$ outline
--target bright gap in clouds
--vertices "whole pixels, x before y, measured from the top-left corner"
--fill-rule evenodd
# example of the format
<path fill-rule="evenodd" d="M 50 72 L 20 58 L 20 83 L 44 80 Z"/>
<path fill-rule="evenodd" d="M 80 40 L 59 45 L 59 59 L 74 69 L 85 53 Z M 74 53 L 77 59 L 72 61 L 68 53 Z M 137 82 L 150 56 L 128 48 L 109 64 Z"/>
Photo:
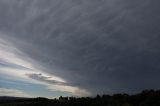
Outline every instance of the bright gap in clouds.
<path fill-rule="evenodd" d="M 29 97 L 31 96 L 19 90 L 14 89 L 0 88 L 0 96 L 8 96 L 21 97 Z"/>
<path fill-rule="evenodd" d="M 64 93 L 70 93 L 71 95 L 78 96 L 87 96 L 91 94 L 87 91 L 83 89 L 76 87 L 70 86 L 67 82 L 67 81 L 62 78 L 46 73 L 42 70 L 34 67 L 34 64 L 38 64 L 35 61 L 29 58 L 10 43 L 4 40 L 5 39 L 0 39 L 0 76 L 2 76 L 9 79 L 9 80 L 18 81 L 22 81 L 26 83 L 36 84 L 40 84 L 46 86 L 44 87 L 50 91 L 56 91 Z M 10 89 L 6 88 L 1 88 L 1 85 L 0 88 L 0 95 L 3 95 L 2 91 L 8 92 L 7 95 L 8 96 L 26 96 L 25 93 L 22 92 L 11 88 Z"/>

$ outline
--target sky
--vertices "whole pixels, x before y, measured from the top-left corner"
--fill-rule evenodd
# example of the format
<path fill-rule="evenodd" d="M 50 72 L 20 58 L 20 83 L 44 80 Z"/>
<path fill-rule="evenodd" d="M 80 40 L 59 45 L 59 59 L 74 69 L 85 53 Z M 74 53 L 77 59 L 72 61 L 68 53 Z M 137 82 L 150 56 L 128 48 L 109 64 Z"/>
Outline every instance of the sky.
<path fill-rule="evenodd" d="M 135 93 L 145 89 L 160 89 L 160 42 L 160 1 L 158 0 L 0 0 L 0 96 L 36 97 L 42 96 L 52 98 L 62 96 L 74 96 L 78 97 L 85 96 L 93 96 L 97 94 L 130 93 Z"/>

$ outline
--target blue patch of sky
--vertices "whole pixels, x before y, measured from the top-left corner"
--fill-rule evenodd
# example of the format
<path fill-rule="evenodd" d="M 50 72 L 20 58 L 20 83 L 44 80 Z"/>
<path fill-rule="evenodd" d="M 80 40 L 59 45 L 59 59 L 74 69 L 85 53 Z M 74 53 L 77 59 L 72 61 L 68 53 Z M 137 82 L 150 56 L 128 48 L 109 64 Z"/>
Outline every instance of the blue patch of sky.
<path fill-rule="evenodd" d="M 35 84 L 26 83 L 21 81 L 14 81 L 2 78 L 1 76 L 0 78 L 0 88 L 3 88 L 14 89 L 22 91 L 28 94 L 28 95 L 32 95 L 36 97 L 36 96 L 53 98 L 55 97 L 59 97 L 60 95 L 65 96 L 74 96 L 70 93 L 64 92 L 55 91 L 51 91 L 47 89 L 45 85 Z"/>

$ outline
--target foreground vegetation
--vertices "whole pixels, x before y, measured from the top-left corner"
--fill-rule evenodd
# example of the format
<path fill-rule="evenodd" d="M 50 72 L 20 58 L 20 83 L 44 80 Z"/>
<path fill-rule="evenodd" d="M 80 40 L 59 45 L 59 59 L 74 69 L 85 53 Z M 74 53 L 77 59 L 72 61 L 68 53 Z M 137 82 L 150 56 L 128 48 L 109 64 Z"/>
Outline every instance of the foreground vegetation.
<path fill-rule="evenodd" d="M 40 97 L 36 98 L 32 98 L 28 99 L 24 98 L 20 98 L 7 100 L 8 99 L 0 100 L 0 106 L 160 106 L 160 90 L 156 91 L 152 90 L 145 90 L 140 93 L 135 95 L 121 94 L 115 94 L 111 96 L 112 95 L 103 95 L 101 96 L 97 95 L 97 96 L 93 98 L 89 97 L 76 98 L 74 97 L 59 97 L 59 99 L 49 99 Z"/>

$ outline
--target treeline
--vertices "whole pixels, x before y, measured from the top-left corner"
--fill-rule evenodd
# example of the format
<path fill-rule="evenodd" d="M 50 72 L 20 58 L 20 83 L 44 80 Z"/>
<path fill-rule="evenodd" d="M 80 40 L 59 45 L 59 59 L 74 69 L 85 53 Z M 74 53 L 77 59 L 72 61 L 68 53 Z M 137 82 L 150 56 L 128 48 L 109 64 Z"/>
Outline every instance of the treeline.
<path fill-rule="evenodd" d="M 9 100 L 0 100 L 0 106 L 160 106 L 160 90 L 155 91 L 153 90 L 145 90 L 141 92 L 141 93 L 133 95 L 123 94 L 105 95 L 101 95 L 103 96 L 98 95 L 95 97 L 83 97 L 79 98 L 71 97 L 59 97 L 59 99 L 49 99 L 41 97 L 35 98 L 25 99 Z"/>

